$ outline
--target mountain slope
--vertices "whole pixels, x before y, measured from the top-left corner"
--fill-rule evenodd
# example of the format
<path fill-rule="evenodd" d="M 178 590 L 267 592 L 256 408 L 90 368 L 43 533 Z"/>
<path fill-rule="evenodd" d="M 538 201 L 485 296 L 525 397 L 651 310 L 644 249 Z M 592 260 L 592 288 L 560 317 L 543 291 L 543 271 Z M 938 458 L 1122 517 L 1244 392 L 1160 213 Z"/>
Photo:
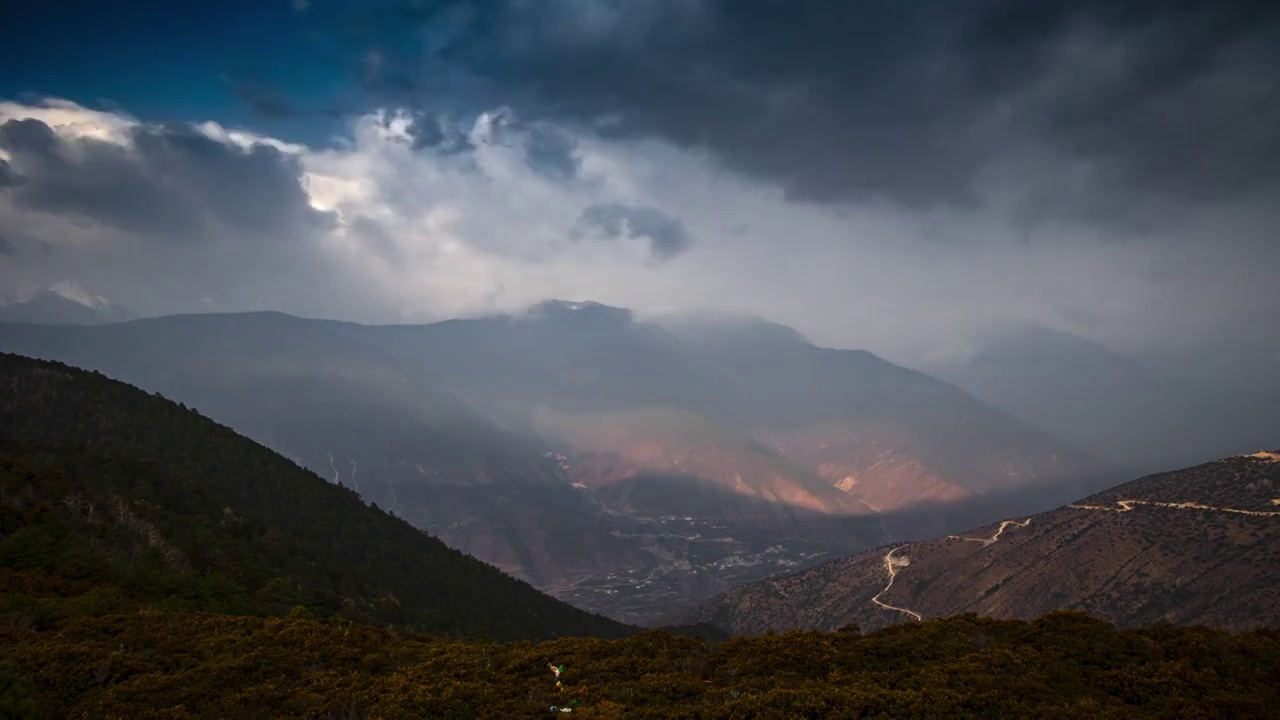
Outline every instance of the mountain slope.
<path fill-rule="evenodd" d="M 364 505 L 351 491 L 329 484 L 274 453 L 183 407 L 125 384 L 67 366 L 4 354 L 0 361 L 0 475 L 3 479 L 3 539 L 0 544 L 5 588 L 26 588 L 29 592 L 77 595 L 113 587 L 133 598 L 254 611 L 298 603 L 324 615 L 333 613 L 438 632 L 500 638 L 542 638 L 568 634 L 622 634 L 626 627 L 560 603 L 380 511 Z"/>
<path fill-rule="evenodd" d="M 641 470 L 655 469 L 718 481 L 728 492 L 815 512 L 858 514 L 872 511 L 871 507 L 844 492 L 808 468 L 793 461 L 730 425 L 711 422 L 698 414 L 672 407 L 642 407 L 621 413 L 560 413 L 541 409 L 535 416 L 536 427 L 542 434 L 560 439 L 581 451 L 612 456 L 617 465 L 635 470 L 621 472 L 622 477 L 632 478 Z M 620 479 L 618 474 L 593 474 L 580 471 L 593 465 L 579 462 L 579 471 L 571 474 L 588 487 L 602 487 Z"/>
<path fill-rule="evenodd" d="M 830 482 L 882 512 L 926 501 L 953 501 L 1022 487 L 1093 478 L 1106 472 L 1100 462 L 947 384 L 924 374 L 894 365 L 866 351 L 820 348 L 767 324 L 715 330 L 702 323 L 679 337 L 707 374 L 715 373 L 734 388 L 731 402 L 718 410 L 795 461 L 816 469 Z"/>
<path fill-rule="evenodd" d="M 767 629 L 812 628 L 833 629 L 853 622 L 865 630 L 911 620 L 971 612 L 1002 618 L 1031 618 L 1057 609 L 1078 609 L 1126 627 L 1164 621 L 1203 624 L 1233 630 L 1280 625 L 1280 453 L 1260 453 L 1145 477 L 1044 514 L 1006 521 L 968 533 L 877 550 L 738 588 L 680 615 L 680 620 L 705 622 L 736 632 L 761 632 Z"/>

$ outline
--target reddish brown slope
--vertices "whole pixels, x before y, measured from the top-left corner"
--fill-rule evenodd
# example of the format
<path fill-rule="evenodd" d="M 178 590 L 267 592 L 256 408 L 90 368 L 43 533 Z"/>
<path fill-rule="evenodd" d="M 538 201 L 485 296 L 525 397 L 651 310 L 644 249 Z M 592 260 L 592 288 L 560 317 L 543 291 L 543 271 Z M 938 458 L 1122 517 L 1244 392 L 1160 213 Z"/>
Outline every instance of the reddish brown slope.
<path fill-rule="evenodd" d="M 854 622 L 865 630 L 911 620 L 914 613 L 926 618 L 970 612 L 1001 618 L 1032 618 L 1057 609 L 1080 609 L 1121 625 L 1141 625 L 1161 621 L 1202 624 L 1234 630 L 1280 624 L 1280 465 L 1271 454 L 1226 459 L 1188 469 L 1145 477 L 1057 510 L 955 536 L 874 551 L 738 588 L 680 615 L 681 622 L 710 622 L 729 630 L 748 633 L 795 628 L 834 629 Z M 888 564 L 895 563 L 891 586 Z"/>
<path fill-rule="evenodd" d="M 872 508 L 852 494 L 844 492 L 809 467 L 789 459 L 729 425 L 713 422 L 694 412 L 671 407 L 646 407 L 622 413 L 557 413 L 544 409 L 538 414 L 538 430 L 573 445 L 581 455 L 574 458 L 569 475 L 588 487 L 599 487 L 648 473 L 677 473 L 712 481 L 734 494 L 819 513 L 859 514 L 871 512 Z"/>
<path fill-rule="evenodd" d="M 774 448 L 790 461 L 810 469 L 829 484 L 844 493 L 850 499 L 863 503 L 875 512 L 886 512 L 921 503 L 959 502 L 973 497 L 973 492 L 925 464 L 910 448 L 910 442 L 899 433 L 870 427 L 859 427 L 848 423 L 828 422 L 804 428 L 763 433 Z"/>

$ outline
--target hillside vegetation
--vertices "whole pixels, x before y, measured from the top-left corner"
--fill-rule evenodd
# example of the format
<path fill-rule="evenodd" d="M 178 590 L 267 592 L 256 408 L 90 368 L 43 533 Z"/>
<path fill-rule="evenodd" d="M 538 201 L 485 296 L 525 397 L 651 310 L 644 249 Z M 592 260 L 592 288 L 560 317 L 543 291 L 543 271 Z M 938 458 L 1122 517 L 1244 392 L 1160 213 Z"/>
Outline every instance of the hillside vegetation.
<path fill-rule="evenodd" d="M 447 719 L 564 717 L 550 707 L 571 706 L 573 718 L 716 718 L 733 719 L 856 718 L 1269 718 L 1280 701 L 1280 634 L 1268 630 L 1233 636 L 1221 631 L 1167 626 L 1122 631 L 1079 614 L 1054 614 L 1033 622 L 983 620 L 967 616 L 896 627 L 873 634 L 799 632 L 733 640 L 717 645 L 651 631 L 622 640 L 562 639 L 541 643 L 488 644 L 410 635 L 333 620 L 265 619 L 153 611 L 70 620 L 47 633 L 0 625 L 0 661 L 9 662 L 22 685 L 10 692 L 29 695 L 48 718 L 196 718 Z M 549 664 L 564 665 L 559 692 Z"/>
<path fill-rule="evenodd" d="M 179 405 L 94 373 L 12 355 L 0 355 L 0 587 L 0 610 L 13 622 L 38 629 L 53 626 L 59 618 L 154 603 L 168 608 L 236 613 L 334 616 L 456 636 L 502 639 L 543 639 L 568 634 L 622 635 L 629 628 L 558 602 L 363 502 L 351 490 L 330 484 L 267 449 Z"/>

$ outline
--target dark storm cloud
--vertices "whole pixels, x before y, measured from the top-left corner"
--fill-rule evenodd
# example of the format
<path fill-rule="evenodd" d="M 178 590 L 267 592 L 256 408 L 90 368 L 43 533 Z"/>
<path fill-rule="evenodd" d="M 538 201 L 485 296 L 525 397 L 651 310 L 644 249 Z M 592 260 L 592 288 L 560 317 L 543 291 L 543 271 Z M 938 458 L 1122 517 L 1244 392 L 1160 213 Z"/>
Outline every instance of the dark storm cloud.
<path fill-rule="evenodd" d="M 977 0 L 864 1 L 705 0 L 701 2 L 550 2 L 539 3 L 473 2 L 399 4 L 398 20 L 432 38 L 422 54 L 386 51 L 379 68 L 389 76 L 407 73 L 420 83 L 436 82 L 444 67 L 525 100 L 536 99 L 539 113 L 586 122 L 611 115 L 601 131 L 623 136 L 659 135 L 679 143 L 709 147 L 733 167 L 780 182 L 795 196 L 816 200 L 884 199 L 911 206 L 970 204 L 978 178 L 1031 147 L 1087 166 L 1095 180 L 1055 209 L 1086 217 L 1116 213 L 1117 192 L 1164 203 L 1213 202 L 1274 189 L 1280 174 L 1280 102 L 1275 85 L 1280 73 L 1280 4 L 1272 2 Z M 1062 179 L 1054 179 L 1044 192 L 1057 194 Z M 1067 170 L 1037 168 L 1050 175 Z"/>
<path fill-rule="evenodd" d="M 522 146 L 525 160 L 532 169 L 545 177 L 555 180 L 570 180 L 577 176 L 580 167 L 576 139 L 561 129 L 546 122 L 526 122 L 508 110 L 501 110 L 495 114 L 491 127 L 493 141 L 502 144 Z M 445 155 L 456 155 L 474 151 L 476 147 L 457 121 L 444 113 L 420 111 L 415 113 L 405 129 L 414 150 L 430 150 Z"/>
<path fill-rule="evenodd" d="M 295 159 L 268 145 L 256 144 L 246 150 L 221 142 L 184 125 L 138 126 L 130 130 L 126 145 L 88 138 L 64 139 L 38 119 L 11 120 L 0 126 L 0 148 L 7 152 L 17 181 L 4 191 L 25 208 L 85 216 L 131 231 L 177 243 L 194 242 L 217 236 L 228 227 L 248 234 L 276 234 L 296 237 L 299 231 L 320 227 L 328 218 L 310 208 L 300 181 L 300 167 Z"/>
<path fill-rule="evenodd" d="M 600 232 L 610 239 L 627 238 L 648 240 L 650 250 L 655 259 L 667 259 L 681 253 L 689 247 L 691 241 L 683 225 L 679 220 L 656 208 L 650 207 L 635 207 L 618 204 L 591 205 L 582 214 L 580 225 Z"/>
<path fill-rule="evenodd" d="M 1053 205 L 1110 220 L 1134 216 L 1132 204 L 1155 201 L 1157 214 L 1224 202 L 1253 200 L 1280 191 L 1280 98 L 1276 91 L 1280 68 L 1280 5 L 1269 2 L 1175 2 L 1117 3 L 1095 2 L 1069 6 L 1022 4 L 993 15 L 988 27 L 997 47 L 1017 47 L 1012 41 L 1052 43 L 1074 29 L 1075 55 L 1061 62 L 1055 79 L 1025 102 L 1026 123 L 1065 157 L 1088 163 L 1089 188 L 1040 199 L 1046 215 Z M 1007 51 L 995 57 L 1015 62 L 1018 56 Z M 977 47 L 985 38 L 978 35 L 971 40 Z"/>

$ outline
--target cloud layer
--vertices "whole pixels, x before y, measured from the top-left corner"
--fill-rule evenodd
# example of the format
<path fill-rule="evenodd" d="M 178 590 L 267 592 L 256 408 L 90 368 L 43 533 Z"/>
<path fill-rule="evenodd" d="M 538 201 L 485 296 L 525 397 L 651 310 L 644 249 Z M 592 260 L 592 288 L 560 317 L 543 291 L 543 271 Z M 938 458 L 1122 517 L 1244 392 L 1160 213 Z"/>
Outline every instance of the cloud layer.
<path fill-rule="evenodd" d="M 1280 59 L 1273 3 L 868 2 L 864 3 L 701 0 L 405 3 L 383 0 L 348 16 L 316 5 L 298 14 L 313 19 L 325 13 L 362 34 L 344 39 L 371 107 L 352 114 L 344 137 L 328 146 L 304 146 L 213 123 L 161 124 L 56 100 L 0 104 L 0 292 L 23 293 L 69 278 L 142 313 L 273 308 L 303 314 L 393 323 L 519 309 L 549 297 L 591 299 L 652 312 L 715 309 L 757 314 L 794 326 L 819 343 L 866 348 L 907 361 L 963 348 L 978 331 L 1014 318 L 1039 322 L 1126 349 L 1166 346 L 1280 317 L 1273 271 L 1280 259 Z M 281 114 L 290 101 L 267 88 L 254 94 Z"/>
<path fill-rule="evenodd" d="M 268 308 L 369 321 L 424 321 L 463 314 L 516 310 L 548 297 L 589 298 L 658 313 L 707 308 L 758 314 L 789 323 L 823 343 L 864 347 L 906 359 L 953 346 L 993 323 L 1019 316 L 1114 341 L 1155 342 L 1275 308 L 1266 254 L 1232 254 L 1271 231 L 1249 223 L 1274 210 L 1224 207 L 1171 234 L 1116 242 L 1087 225 L 1059 224 L 1063 242 L 1027 242 L 1013 220 L 987 208 L 906 211 L 887 204 L 819 203 L 797 200 L 773 183 L 728 170 L 711 156 L 662 141 L 606 138 L 557 126 L 573 146 L 574 174 L 546 174 L 534 152 L 538 138 L 503 108 L 448 127 L 470 150 L 418 142 L 412 112 L 375 112 L 358 119 L 346 146 L 315 150 L 213 126 L 158 126 L 60 104 L 56 118 L 45 108 L 8 104 L 0 117 L 0 149 L 14 179 L 0 194 L 0 236 L 6 239 L 0 278 L 11 291 L 28 291 L 70 277 L 119 303 L 150 313 Z M 1228 241 L 1216 249 L 1202 241 L 1211 233 Z"/>
<path fill-rule="evenodd" d="M 247 233 L 268 235 L 296 230 L 306 233 L 322 231 L 325 218 L 311 209 L 299 181 L 298 159 L 264 143 L 239 148 L 185 125 L 158 126 L 132 125 L 119 140 L 60 135 L 41 119 L 10 119 L 0 126 L 0 149 L 7 154 L 8 193 L 12 202 L 35 212 L 90 219 L 122 230 L 174 243 L 221 242 Z"/>

